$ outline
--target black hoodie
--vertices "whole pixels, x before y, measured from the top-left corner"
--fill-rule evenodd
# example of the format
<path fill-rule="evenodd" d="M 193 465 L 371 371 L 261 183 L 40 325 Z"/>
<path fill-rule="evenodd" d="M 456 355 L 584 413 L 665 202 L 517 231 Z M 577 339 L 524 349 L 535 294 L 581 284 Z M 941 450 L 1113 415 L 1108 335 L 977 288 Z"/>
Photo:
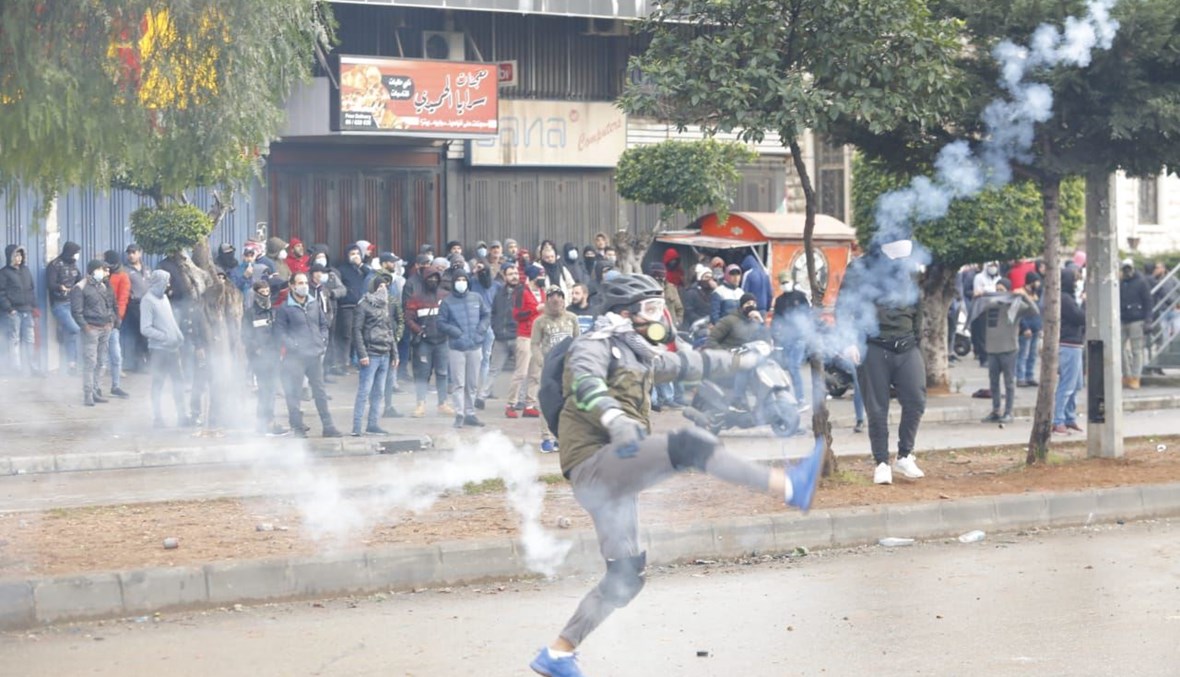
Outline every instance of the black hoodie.
<path fill-rule="evenodd" d="M 76 264 L 76 259 L 81 247 L 73 242 L 65 242 L 61 254 L 50 262 L 46 269 L 46 285 L 51 303 L 61 303 L 69 301 L 68 295 L 71 289 L 78 283 L 82 276 Z"/>
<path fill-rule="evenodd" d="M 1073 270 L 1066 268 L 1061 271 L 1061 316 L 1060 343 L 1065 345 L 1080 346 L 1084 345 L 1086 316 L 1083 307 L 1078 304 L 1075 294 L 1076 290 L 1076 276 Z"/>
<path fill-rule="evenodd" d="M 0 313 L 6 314 L 13 311 L 24 312 L 32 311 L 35 303 L 34 281 L 27 264 L 27 255 L 24 249 L 14 244 L 10 244 L 5 249 L 6 266 L 0 270 Z M 13 257 L 16 252 L 20 252 L 22 256 L 22 262 L 20 266 L 13 266 Z"/>

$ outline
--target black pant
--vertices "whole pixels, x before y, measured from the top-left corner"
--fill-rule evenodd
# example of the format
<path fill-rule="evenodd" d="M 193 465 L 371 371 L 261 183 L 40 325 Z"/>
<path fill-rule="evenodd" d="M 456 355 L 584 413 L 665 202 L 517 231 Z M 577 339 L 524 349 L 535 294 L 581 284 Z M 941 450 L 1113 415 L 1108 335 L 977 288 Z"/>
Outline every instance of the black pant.
<path fill-rule="evenodd" d="M 417 401 L 425 403 L 427 392 L 427 384 L 432 373 L 436 376 L 437 400 L 440 405 L 446 401 L 448 386 L 448 373 L 449 351 L 446 342 L 432 343 L 425 340 L 421 340 L 413 344 L 412 351 L 413 367 Z"/>
<path fill-rule="evenodd" d="M 334 429 L 323 379 L 321 356 L 301 357 L 287 354 L 282 361 L 282 377 L 290 427 L 297 431 L 303 428 L 303 417 L 301 409 L 301 395 L 304 378 L 306 378 L 310 387 L 317 412 L 320 418 L 324 431 Z"/>
<path fill-rule="evenodd" d="M 257 397 L 256 419 L 259 431 L 263 431 L 268 428 L 273 421 L 274 415 L 274 401 L 279 375 L 279 362 L 272 356 L 263 357 L 259 356 L 251 360 L 251 366 L 258 386 Z"/>
<path fill-rule="evenodd" d="M 1001 405 L 1000 382 L 1002 376 L 1005 390 L 1003 414 L 1011 415 L 1013 410 L 1015 391 L 1015 380 L 1017 361 L 1017 350 L 1000 353 L 988 353 L 989 385 L 991 390 L 992 408 L 993 413 L 999 414 Z"/>
<path fill-rule="evenodd" d="M 335 344 L 334 366 L 344 368 L 350 364 L 352 349 L 352 326 L 355 313 L 355 305 L 346 306 L 340 305 L 336 319 Z"/>
<path fill-rule="evenodd" d="M 883 347 L 870 343 L 858 373 L 868 421 L 868 429 L 871 448 L 875 463 L 887 463 L 889 458 L 889 437 L 888 418 L 891 386 L 896 388 L 901 410 L 901 418 L 898 436 L 898 458 L 909 455 L 913 449 L 917 431 L 924 411 L 926 399 L 926 378 L 924 361 L 920 350 L 916 345 L 901 353 L 896 353 Z"/>
<path fill-rule="evenodd" d="M 123 352 L 124 364 L 127 371 L 142 371 L 148 362 L 148 347 L 146 338 L 140 333 L 140 322 L 141 312 L 139 299 L 131 299 L 128 304 L 125 316 L 120 328 L 120 341 Z"/>

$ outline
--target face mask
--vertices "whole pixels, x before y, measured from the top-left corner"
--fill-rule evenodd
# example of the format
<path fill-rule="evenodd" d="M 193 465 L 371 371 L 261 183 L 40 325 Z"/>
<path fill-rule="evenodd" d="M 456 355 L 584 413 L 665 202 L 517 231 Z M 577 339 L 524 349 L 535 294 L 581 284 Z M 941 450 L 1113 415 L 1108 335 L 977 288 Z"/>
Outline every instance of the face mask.
<path fill-rule="evenodd" d="M 994 276 L 998 275 L 998 266 L 987 266 L 986 271 L 987 275 L 995 277 Z"/>
<path fill-rule="evenodd" d="M 485 258 L 488 254 L 488 250 L 483 247 L 479 247 L 476 251 L 478 258 Z"/>
<path fill-rule="evenodd" d="M 747 306 L 742 308 L 742 313 L 747 317 L 752 316 L 750 315 L 757 311 L 756 306 Z"/>
<path fill-rule="evenodd" d="M 636 327 L 636 331 L 650 343 L 655 344 L 668 343 L 671 339 L 671 334 L 666 326 L 662 322 L 650 322 Z"/>
<path fill-rule="evenodd" d="M 101 283 L 105 278 L 105 274 L 103 270 L 100 269 L 93 271 L 92 276 L 95 282 Z"/>
<path fill-rule="evenodd" d="M 271 299 L 269 295 L 255 294 L 255 300 L 257 304 L 260 308 L 267 309 L 271 307 Z"/>
<path fill-rule="evenodd" d="M 327 265 L 327 261 L 326 257 L 316 257 L 315 262 L 317 264 L 326 267 Z"/>
<path fill-rule="evenodd" d="M 315 275 L 315 280 L 317 284 L 321 285 L 327 282 L 328 276 L 324 273 L 318 271 Z"/>
<path fill-rule="evenodd" d="M 287 250 L 281 250 L 278 254 L 278 258 L 281 260 L 285 260 L 288 256 L 288 254 Z"/>
<path fill-rule="evenodd" d="M 462 279 L 454 282 L 453 288 L 456 293 L 461 294 L 465 293 L 468 288 L 468 282 Z"/>
<path fill-rule="evenodd" d="M 439 285 L 439 280 L 431 278 L 425 281 L 425 288 L 430 291 L 433 291 L 437 289 Z"/>
<path fill-rule="evenodd" d="M 567 252 L 567 259 L 570 261 L 576 261 L 578 257 L 578 252 L 573 250 Z"/>
<path fill-rule="evenodd" d="M 306 297 L 309 293 L 309 284 L 301 284 L 299 285 L 294 285 L 293 290 L 294 294 L 301 297 Z"/>

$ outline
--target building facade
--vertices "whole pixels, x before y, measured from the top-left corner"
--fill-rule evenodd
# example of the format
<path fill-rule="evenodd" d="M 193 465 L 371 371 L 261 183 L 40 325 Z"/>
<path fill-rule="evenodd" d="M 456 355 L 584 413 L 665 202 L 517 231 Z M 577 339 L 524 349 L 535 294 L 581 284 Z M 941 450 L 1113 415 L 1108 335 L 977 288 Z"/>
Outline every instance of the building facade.
<path fill-rule="evenodd" d="M 1118 171 L 1114 184 L 1112 199 L 1116 206 L 1116 224 L 1119 248 L 1124 251 L 1133 251 L 1149 256 L 1163 253 L 1180 251 L 1180 177 L 1169 174 L 1146 178 L 1132 178 Z"/>

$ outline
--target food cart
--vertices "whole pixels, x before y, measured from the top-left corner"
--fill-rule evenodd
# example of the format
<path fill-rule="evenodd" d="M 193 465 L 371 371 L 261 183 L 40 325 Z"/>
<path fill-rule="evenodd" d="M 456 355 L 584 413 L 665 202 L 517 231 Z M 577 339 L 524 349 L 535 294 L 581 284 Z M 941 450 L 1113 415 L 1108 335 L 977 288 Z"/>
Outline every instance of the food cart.
<path fill-rule="evenodd" d="M 732 212 L 723 224 L 715 212 L 701 217 L 685 230 L 664 232 L 657 235 L 645 258 L 654 261 L 661 260 L 668 248 L 677 248 L 682 260 L 695 262 L 704 254 L 708 259 L 718 255 L 728 264 L 741 262 L 750 252 L 765 267 L 777 293 L 782 293 L 777 274 L 787 269 L 795 286 L 813 298 L 813 304 L 817 305 L 809 285 L 803 246 L 804 214 L 746 212 Z M 856 238 L 854 229 L 832 216 L 817 215 L 813 238 L 820 297 L 824 306 L 833 307 L 844 274 L 853 257 Z M 691 271 L 692 265 L 686 265 L 686 273 Z"/>

